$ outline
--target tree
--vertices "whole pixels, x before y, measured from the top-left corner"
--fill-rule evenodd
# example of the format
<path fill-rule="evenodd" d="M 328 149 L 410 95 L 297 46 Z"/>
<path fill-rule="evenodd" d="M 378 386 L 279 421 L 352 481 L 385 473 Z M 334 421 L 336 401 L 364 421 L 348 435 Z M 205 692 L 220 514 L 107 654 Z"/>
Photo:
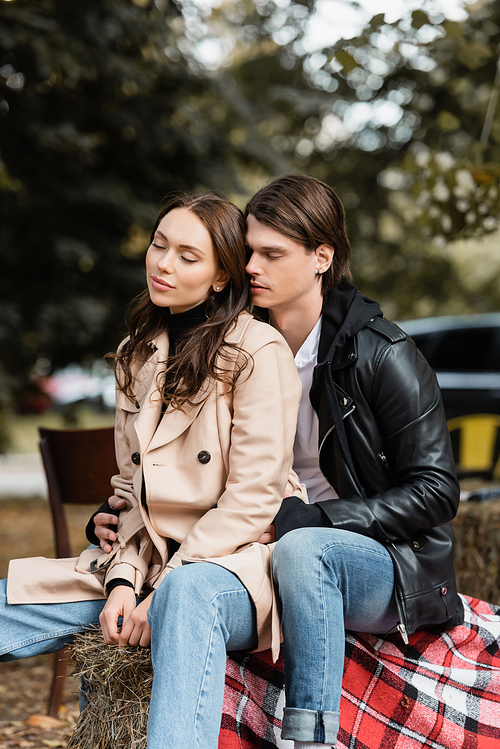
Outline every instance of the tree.
<path fill-rule="evenodd" d="M 391 314 L 412 316 L 466 308 L 478 311 L 499 307 L 500 295 L 498 277 L 488 279 L 478 295 L 477 287 L 472 296 L 458 273 L 452 255 L 438 251 L 454 238 L 497 230 L 499 215 L 500 112 L 496 107 L 499 87 L 498 56 L 500 49 L 500 5 L 497 1 L 478 5 L 464 22 L 456 23 L 415 10 L 409 22 L 385 23 L 382 15 L 374 18 L 365 33 L 322 53 L 328 58 L 319 70 L 334 73 L 338 87 L 328 107 L 319 114 L 310 163 L 328 182 L 337 182 L 352 208 L 351 220 L 357 252 L 356 274 L 366 288 L 392 302 Z M 340 118 L 345 130 L 325 150 L 321 148 L 332 128 L 332 117 Z"/>
<path fill-rule="evenodd" d="M 388 316 L 416 316 L 461 308 L 486 309 L 500 304 L 498 278 L 486 279 L 473 298 L 444 244 L 465 233 L 494 231 L 499 217 L 500 114 L 495 106 L 499 91 L 500 0 L 480 3 L 462 23 L 451 22 L 434 12 L 415 11 L 409 18 L 389 24 L 379 14 L 359 36 L 311 53 L 304 33 L 314 4 L 295 0 L 226 0 L 216 9 L 186 0 L 94 0 L 18 0 L 0 3 L 0 255 L 5 270 L 0 280 L 0 375 L 5 393 L 21 388 L 38 358 L 49 358 L 54 367 L 91 360 L 113 347 L 122 333 L 125 304 L 144 287 L 143 255 L 161 198 L 171 190 L 219 189 L 241 204 L 270 177 L 290 170 L 307 171 L 335 186 L 346 206 L 355 254 L 353 273 L 363 291 L 383 300 Z M 210 61 L 210 44 L 219 53 Z"/>
<path fill-rule="evenodd" d="M 495 231 L 499 220 L 500 109 L 496 106 L 500 85 L 497 60 L 500 49 L 500 4 L 497 0 L 477 4 L 463 22 L 451 22 L 436 12 L 414 11 L 411 16 L 390 24 L 385 22 L 384 13 L 374 17 L 361 35 L 315 52 L 307 52 L 303 36 L 309 11 L 302 3 L 291 3 L 283 9 L 272 3 L 261 4 L 239 22 L 239 38 L 244 41 L 247 28 L 260 40 L 260 54 L 238 54 L 230 71 L 248 100 L 257 100 L 255 112 L 271 146 L 284 159 L 290 159 L 296 169 L 308 171 L 336 188 L 348 209 L 351 239 L 355 249 L 353 272 L 364 291 L 384 300 L 389 316 L 418 316 L 448 311 L 493 309 L 500 304 L 498 277 L 489 278 L 480 290 L 470 291 L 449 252 L 440 251 L 453 239 Z M 239 137 L 250 143 L 253 121 Z M 264 78 L 269 85 L 258 87 Z"/>
<path fill-rule="evenodd" d="M 0 373 L 6 393 L 22 389 L 37 359 L 49 359 L 54 367 L 92 360 L 109 350 L 122 334 L 125 305 L 144 287 L 143 258 L 151 226 L 163 197 L 170 192 L 206 188 L 242 191 L 236 173 L 238 150 L 222 130 L 218 108 L 226 106 L 215 81 L 193 73 L 176 44 L 186 26 L 178 7 L 169 2 L 142 0 L 89 0 L 85 4 L 71 0 L 21 0 L 0 3 L 0 186 L 1 206 L 0 253 L 3 269 L 0 281 Z"/>

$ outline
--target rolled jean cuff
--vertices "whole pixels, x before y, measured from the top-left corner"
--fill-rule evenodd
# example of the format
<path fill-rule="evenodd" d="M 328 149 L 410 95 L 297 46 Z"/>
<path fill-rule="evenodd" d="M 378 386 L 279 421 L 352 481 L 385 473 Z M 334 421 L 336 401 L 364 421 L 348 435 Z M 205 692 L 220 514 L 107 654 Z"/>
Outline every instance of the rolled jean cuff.
<path fill-rule="evenodd" d="M 285 707 L 282 725 L 282 738 L 285 740 L 291 740 L 305 742 L 310 742 L 325 743 L 335 747 L 339 728 L 339 712 L 325 711 L 316 711 L 308 709 Z"/>

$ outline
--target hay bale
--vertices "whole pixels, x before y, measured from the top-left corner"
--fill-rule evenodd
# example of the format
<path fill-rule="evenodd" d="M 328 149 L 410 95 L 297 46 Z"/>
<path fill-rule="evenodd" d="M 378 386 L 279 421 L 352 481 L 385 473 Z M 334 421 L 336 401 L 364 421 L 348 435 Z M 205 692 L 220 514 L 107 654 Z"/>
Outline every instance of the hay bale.
<path fill-rule="evenodd" d="M 457 516 L 452 523 L 455 536 L 455 567 L 458 589 L 461 593 L 496 604 L 500 604 L 500 500 L 480 502 L 465 502 L 460 504 Z"/>
<path fill-rule="evenodd" d="M 83 679 L 90 694 L 88 705 L 82 712 L 68 745 L 72 749 L 146 749 L 146 734 L 153 675 L 150 648 L 128 647 L 123 649 L 105 644 L 100 629 L 96 628 L 75 636 L 71 651 L 71 657 L 75 665 L 75 674 Z"/>

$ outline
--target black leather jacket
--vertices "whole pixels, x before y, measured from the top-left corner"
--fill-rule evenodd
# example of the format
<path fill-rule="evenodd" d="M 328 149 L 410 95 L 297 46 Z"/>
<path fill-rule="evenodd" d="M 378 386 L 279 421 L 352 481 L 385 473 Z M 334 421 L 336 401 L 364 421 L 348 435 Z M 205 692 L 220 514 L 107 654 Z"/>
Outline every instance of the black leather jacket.
<path fill-rule="evenodd" d="M 396 599 L 400 616 L 399 629 L 404 638 L 420 627 L 439 625 L 444 629 L 463 622 L 463 606 L 457 593 L 453 564 L 453 536 L 449 521 L 455 516 L 459 501 L 459 487 L 439 388 L 434 373 L 411 339 L 397 326 L 383 318 L 378 304 L 362 296 L 355 287 L 345 281 L 325 298 L 318 360 L 309 397 L 319 418 L 319 457 L 321 470 L 340 497 L 313 505 L 305 505 L 296 497 L 285 499 L 276 520 L 277 538 L 297 527 L 316 526 L 342 528 L 374 538 L 385 545 L 394 562 Z M 352 460 L 351 468 L 337 434 L 332 397 L 337 397 Z"/>

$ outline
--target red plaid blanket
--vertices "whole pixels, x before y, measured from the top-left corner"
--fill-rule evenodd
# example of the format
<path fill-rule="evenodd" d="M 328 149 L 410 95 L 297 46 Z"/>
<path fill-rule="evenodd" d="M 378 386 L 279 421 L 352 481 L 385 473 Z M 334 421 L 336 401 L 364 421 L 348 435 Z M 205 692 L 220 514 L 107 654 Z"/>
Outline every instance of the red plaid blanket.
<path fill-rule="evenodd" d="M 411 636 L 409 645 L 405 646 L 398 635 L 383 639 L 371 635 L 347 633 L 338 749 L 500 749 L 500 607 L 463 596 L 465 615 L 465 624 L 445 632 L 421 631 Z M 246 653 L 233 654 L 227 663 L 225 698 L 219 749 L 291 749 L 294 743 L 280 739 L 281 718 L 284 704 L 282 656 L 275 665 L 267 651 L 251 656 Z"/>

